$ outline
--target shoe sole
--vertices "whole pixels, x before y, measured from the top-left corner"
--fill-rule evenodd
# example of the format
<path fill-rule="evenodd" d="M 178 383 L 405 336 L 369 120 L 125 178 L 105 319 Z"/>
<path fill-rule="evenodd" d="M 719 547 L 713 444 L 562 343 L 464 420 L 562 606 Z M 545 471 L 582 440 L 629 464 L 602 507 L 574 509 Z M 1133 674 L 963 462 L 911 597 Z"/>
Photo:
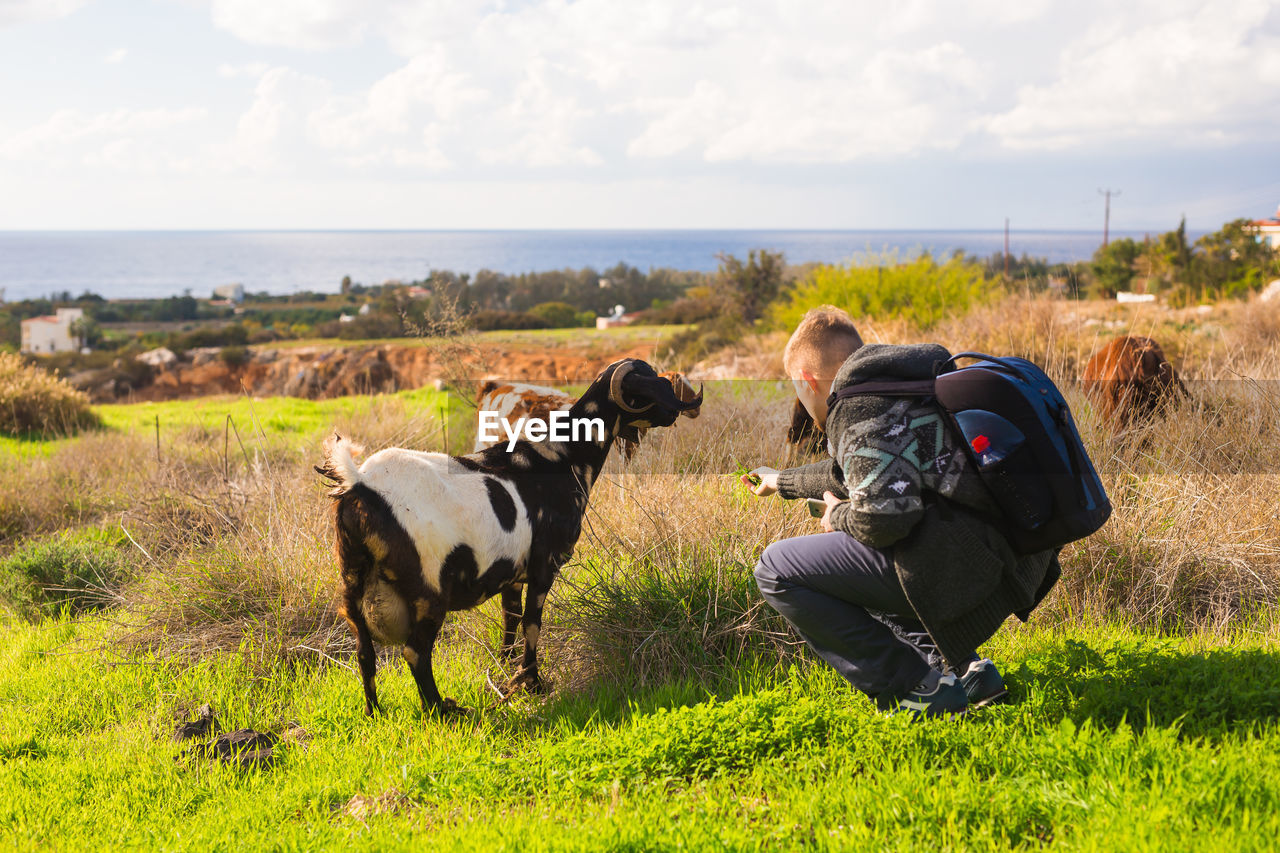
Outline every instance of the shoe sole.
<path fill-rule="evenodd" d="M 1003 689 L 998 692 L 982 699 L 970 702 L 969 709 L 976 709 L 998 704 L 1005 704 L 1009 702 L 1009 690 Z"/>

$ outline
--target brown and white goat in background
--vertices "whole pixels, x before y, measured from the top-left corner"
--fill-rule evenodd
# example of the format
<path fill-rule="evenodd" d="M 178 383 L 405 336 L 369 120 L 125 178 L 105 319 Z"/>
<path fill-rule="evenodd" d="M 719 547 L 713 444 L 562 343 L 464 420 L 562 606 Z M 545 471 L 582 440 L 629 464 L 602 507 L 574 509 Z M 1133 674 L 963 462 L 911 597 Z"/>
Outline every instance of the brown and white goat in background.
<path fill-rule="evenodd" d="M 509 433 L 515 433 L 522 418 L 525 419 L 519 433 L 520 437 L 527 437 L 525 431 L 530 421 L 548 421 L 554 411 L 568 412 L 575 402 L 575 398 L 556 388 L 520 383 L 503 383 L 489 379 L 480 388 L 477 400 L 477 412 L 496 412 L 500 422 L 506 424 L 506 429 L 499 428 L 497 441 L 484 441 L 479 424 L 473 452 L 477 452 L 495 444 L 507 442 Z M 670 382 L 677 399 L 684 404 L 692 401 L 699 393 L 683 373 L 676 371 L 660 372 L 659 377 Z M 636 443 L 621 436 L 618 441 L 626 458 L 630 460 L 637 448 Z M 696 407 L 680 413 L 686 418 L 697 418 L 701 409 Z"/>

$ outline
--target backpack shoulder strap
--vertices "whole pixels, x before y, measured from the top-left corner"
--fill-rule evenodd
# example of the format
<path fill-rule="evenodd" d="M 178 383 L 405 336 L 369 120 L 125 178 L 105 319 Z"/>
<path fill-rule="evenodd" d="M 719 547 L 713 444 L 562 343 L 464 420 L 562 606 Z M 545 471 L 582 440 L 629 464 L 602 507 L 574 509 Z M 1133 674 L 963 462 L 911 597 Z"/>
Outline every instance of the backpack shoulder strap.
<path fill-rule="evenodd" d="M 935 392 L 935 379 L 926 380 L 878 381 L 872 381 L 852 384 L 832 393 L 827 400 L 829 409 L 838 400 L 859 396 L 932 396 Z"/>

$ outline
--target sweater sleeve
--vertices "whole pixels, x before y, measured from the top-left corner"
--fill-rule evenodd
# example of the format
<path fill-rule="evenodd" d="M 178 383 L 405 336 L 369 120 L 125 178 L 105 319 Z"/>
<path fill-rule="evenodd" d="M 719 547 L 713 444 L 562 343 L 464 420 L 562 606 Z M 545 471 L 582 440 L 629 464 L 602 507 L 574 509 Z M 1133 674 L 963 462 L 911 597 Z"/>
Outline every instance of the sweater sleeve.
<path fill-rule="evenodd" d="M 829 458 L 812 464 L 780 471 L 778 477 L 778 492 L 785 499 L 802 498 L 821 498 L 826 491 L 830 491 L 842 498 L 846 498 L 844 479 L 840 468 L 834 459 Z"/>
<path fill-rule="evenodd" d="M 923 516 L 923 507 L 919 505 L 913 509 L 894 514 L 875 514 L 860 510 L 856 498 L 841 503 L 832 509 L 830 519 L 833 529 L 847 533 L 864 544 L 879 548 L 887 547 L 906 537 Z"/>
<path fill-rule="evenodd" d="M 918 453 L 916 439 L 908 434 L 897 445 L 882 441 L 878 447 L 863 445 L 854 448 L 843 458 L 850 501 L 832 509 L 831 519 L 832 528 L 845 532 L 872 547 L 885 547 L 893 544 L 909 534 L 923 516 L 922 483 L 921 471 L 913 461 Z"/>

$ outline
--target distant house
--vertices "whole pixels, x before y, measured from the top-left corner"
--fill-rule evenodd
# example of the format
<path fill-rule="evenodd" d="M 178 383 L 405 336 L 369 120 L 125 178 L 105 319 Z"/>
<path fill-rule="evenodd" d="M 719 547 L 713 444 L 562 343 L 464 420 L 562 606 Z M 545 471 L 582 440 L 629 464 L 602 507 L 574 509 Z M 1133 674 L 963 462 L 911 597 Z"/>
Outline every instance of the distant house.
<path fill-rule="evenodd" d="M 422 287 L 417 285 L 413 285 L 408 288 L 408 298 L 415 300 L 427 298 L 431 297 L 433 293 L 431 289 Z"/>
<path fill-rule="evenodd" d="M 35 353 L 46 354 L 79 350 L 82 345 L 81 336 L 72 332 L 72 325 L 77 321 L 83 319 L 84 313 L 81 308 L 58 308 L 56 314 L 27 319 L 21 322 L 21 351 L 25 353 Z"/>
<path fill-rule="evenodd" d="M 237 283 L 232 284 L 222 285 L 214 288 L 213 293 L 214 299 L 226 300 L 231 303 L 238 304 L 244 301 L 245 295 L 244 285 Z"/>
<path fill-rule="evenodd" d="M 619 326 L 626 325 L 634 320 L 636 315 L 635 313 L 629 314 L 625 313 L 624 305 L 619 304 L 615 306 L 613 311 L 609 316 L 596 318 L 596 329 L 601 330 Z"/>
<path fill-rule="evenodd" d="M 1280 207 L 1272 218 L 1255 220 L 1251 224 L 1260 242 L 1265 242 L 1273 249 L 1280 250 Z"/>

